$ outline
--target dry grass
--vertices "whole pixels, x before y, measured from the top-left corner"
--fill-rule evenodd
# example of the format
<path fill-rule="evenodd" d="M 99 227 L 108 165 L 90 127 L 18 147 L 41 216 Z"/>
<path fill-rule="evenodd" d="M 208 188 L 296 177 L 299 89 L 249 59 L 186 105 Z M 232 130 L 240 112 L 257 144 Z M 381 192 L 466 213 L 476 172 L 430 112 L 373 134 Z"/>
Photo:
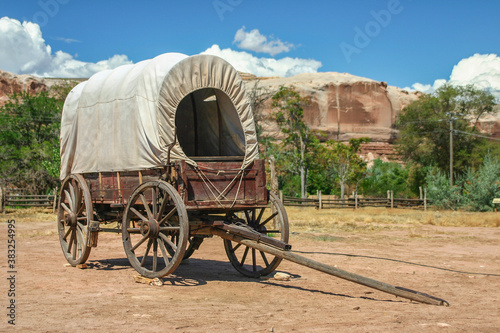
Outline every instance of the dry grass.
<path fill-rule="evenodd" d="M 289 217 L 291 230 L 297 232 L 332 232 L 336 231 L 361 232 L 365 232 L 416 227 L 414 226 L 428 225 L 462 227 L 500 227 L 500 213 L 491 212 L 483 213 L 479 213 L 452 211 L 425 211 L 406 209 L 368 208 L 362 208 L 357 210 L 349 209 L 328 209 L 318 210 L 312 207 L 287 207 L 286 209 Z M 412 237 L 418 237 L 418 233 L 414 233 Z"/>
<path fill-rule="evenodd" d="M 312 207 L 286 207 L 290 223 L 290 230 L 296 232 L 325 232 L 325 233 L 342 231 L 349 232 L 367 232 L 398 229 L 406 229 L 426 225 L 462 227 L 500 227 L 500 212 L 477 213 L 456 211 L 434 211 L 430 210 L 426 212 L 420 210 L 376 208 L 346 209 L 327 209 L 319 210 Z M 0 214 L 5 222 L 10 219 L 14 219 L 18 222 L 55 222 L 57 218 L 51 209 L 35 208 L 28 208 L 24 209 L 8 209 L 6 214 Z M 418 237 L 418 232 L 412 236 L 410 231 L 410 237 Z"/>
<path fill-rule="evenodd" d="M 57 219 L 57 214 L 52 212 L 52 208 L 37 208 L 32 207 L 32 208 L 11 209 L 7 209 L 5 214 L 0 213 L 1 219 L 6 221 L 12 219 L 13 219 L 17 222 L 55 222 Z"/>

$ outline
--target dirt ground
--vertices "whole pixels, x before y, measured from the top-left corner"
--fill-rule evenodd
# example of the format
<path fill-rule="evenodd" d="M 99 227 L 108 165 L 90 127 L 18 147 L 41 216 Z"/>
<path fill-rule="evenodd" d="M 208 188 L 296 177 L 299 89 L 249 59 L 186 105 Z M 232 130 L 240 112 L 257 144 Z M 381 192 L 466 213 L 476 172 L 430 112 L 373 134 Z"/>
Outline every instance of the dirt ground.
<path fill-rule="evenodd" d="M 396 228 L 366 233 L 342 233 L 331 235 L 296 233 L 291 235 L 292 250 L 307 252 L 302 255 L 373 279 L 416 290 L 448 300 L 450 307 L 419 304 L 318 272 L 290 262 L 283 262 L 277 270 L 292 275 L 291 281 L 245 278 L 235 271 L 226 258 L 221 238 L 207 239 L 193 256 L 176 270 L 174 275 L 164 278 L 164 286 L 157 287 L 134 282 L 135 271 L 130 267 L 124 253 L 120 234 L 100 233 L 98 247 L 93 249 L 85 269 L 67 267 L 59 245 L 55 222 L 17 222 L 16 324 L 15 329 L 29 332 L 233 332 L 500 332 L 500 228 L 420 226 L 411 232 Z M 0 227 L 2 281 L 0 285 L 2 316 L 0 331 L 13 330 L 6 316 L 8 306 L 6 272 L 7 223 L 3 220 Z"/>

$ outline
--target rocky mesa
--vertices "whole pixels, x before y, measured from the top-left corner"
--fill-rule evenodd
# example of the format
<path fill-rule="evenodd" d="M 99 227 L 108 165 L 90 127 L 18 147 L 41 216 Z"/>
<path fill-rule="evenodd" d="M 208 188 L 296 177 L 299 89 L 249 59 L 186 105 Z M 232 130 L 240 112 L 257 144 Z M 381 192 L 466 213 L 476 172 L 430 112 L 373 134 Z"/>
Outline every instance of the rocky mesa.
<path fill-rule="evenodd" d="M 346 141 L 352 138 L 369 137 L 371 142 L 363 146 L 362 154 L 367 161 L 379 158 L 385 161 L 390 160 L 398 160 L 392 144 L 397 135 L 395 124 L 397 115 L 403 108 L 419 98 L 422 92 L 411 92 L 389 85 L 385 82 L 380 82 L 346 73 L 324 72 L 325 73 L 302 74 L 287 78 L 276 77 L 266 78 L 252 76 L 247 74 L 243 76 L 247 81 L 250 89 L 260 88 L 261 92 L 271 93 L 277 91 L 280 86 L 294 86 L 301 95 L 310 99 L 310 104 L 304 108 L 304 114 L 305 120 L 312 129 L 323 132 L 327 139 Z M 500 108 L 497 104 L 496 115 L 490 115 L 482 119 L 480 125 L 482 132 L 500 138 Z M 272 113 L 271 102 L 269 99 L 264 105 L 262 112 L 264 118 L 268 120 L 263 123 L 264 135 L 280 138 L 281 134 L 275 122 L 270 120 Z"/>

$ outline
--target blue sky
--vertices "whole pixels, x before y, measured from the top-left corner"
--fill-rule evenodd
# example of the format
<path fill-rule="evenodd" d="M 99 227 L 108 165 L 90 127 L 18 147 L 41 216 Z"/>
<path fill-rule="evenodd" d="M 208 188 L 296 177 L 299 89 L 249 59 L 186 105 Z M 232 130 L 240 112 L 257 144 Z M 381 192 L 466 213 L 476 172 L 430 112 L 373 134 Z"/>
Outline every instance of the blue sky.
<path fill-rule="evenodd" d="M 180 52 L 190 55 L 208 51 L 225 57 L 239 70 L 253 71 L 257 74 L 289 76 L 302 72 L 345 72 L 398 86 L 428 90 L 445 81 L 459 82 L 469 80 L 480 82 L 482 87 L 500 91 L 500 1 L 431 1 L 421 0 L 341 1 L 200 0 L 168 1 L 120 1 L 68 0 L 4 1 L 0 5 L 0 69 L 16 72 L 50 76 L 87 76 L 98 70 L 109 68 L 128 62 L 137 62 L 167 52 Z"/>

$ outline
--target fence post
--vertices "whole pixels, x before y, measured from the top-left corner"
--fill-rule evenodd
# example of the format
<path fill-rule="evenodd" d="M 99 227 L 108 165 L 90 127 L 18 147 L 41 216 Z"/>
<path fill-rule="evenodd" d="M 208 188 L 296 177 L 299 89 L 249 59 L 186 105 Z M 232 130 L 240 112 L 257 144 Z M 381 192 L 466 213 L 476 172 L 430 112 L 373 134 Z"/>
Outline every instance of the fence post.
<path fill-rule="evenodd" d="M 318 192 L 319 210 L 320 209 L 322 209 L 322 193 L 320 189 Z"/>
<path fill-rule="evenodd" d="M 419 186 L 419 192 L 420 196 L 419 197 L 421 201 L 423 198 L 422 186 Z"/>
<path fill-rule="evenodd" d="M 391 190 L 390 193 L 391 205 L 391 209 L 395 208 L 394 207 L 394 201 L 393 190 Z"/>
<path fill-rule="evenodd" d="M 4 196 L 4 191 L 2 187 L 0 187 L 0 210 L 1 210 L 4 215 L 5 213 Z"/>
<path fill-rule="evenodd" d="M 279 198 L 282 203 L 284 203 L 283 200 L 283 193 L 280 189 L 279 194 Z"/>
<path fill-rule="evenodd" d="M 58 187 L 54 188 L 53 199 L 53 213 L 55 213 L 57 204 L 57 188 Z"/>
<path fill-rule="evenodd" d="M 424 192 L 424 211 L 427 211 L 427 190 L 425 187 Z"/>
<path fill-rule="evenodd" d="M 355 209 L 358 209 L 358 196 L 356 191 L 355 193 L 355 197 L 354 195 L 355 201 Z"/>

